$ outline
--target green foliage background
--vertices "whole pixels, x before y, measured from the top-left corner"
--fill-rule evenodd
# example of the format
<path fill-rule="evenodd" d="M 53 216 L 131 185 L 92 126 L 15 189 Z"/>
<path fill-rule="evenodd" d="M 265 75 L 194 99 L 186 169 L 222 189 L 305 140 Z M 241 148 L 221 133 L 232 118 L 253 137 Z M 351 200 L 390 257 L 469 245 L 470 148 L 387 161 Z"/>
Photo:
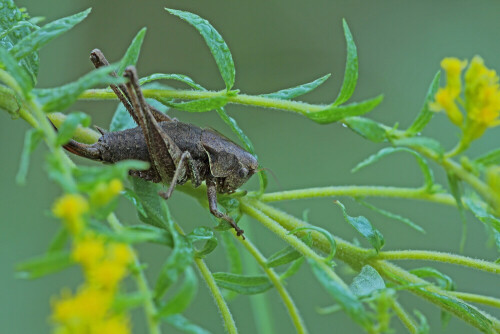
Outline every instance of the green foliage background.
<path fill-rule="evenodd" d="M 490 68 L 500 70 L 499 5 L 496 1 L 441 2 L 423 1 L 416 3 L 353 1 L 214 1 L 93 1 L 17 0 L 17 5 L 27 7 L 32 16 L 46 16 L 46 22 L 92 7 L 93 11 L 85 21 L 40 51 L 39 87 L 52 87 L 73 81 L 93 68 L 87 56 L 93 48 L 99 47 L 110 60 L 119 60 L 139 28 L 147 25 L 148 31 L 137 66 L 141 76 L 157 72 L 186 74 L 209 89 L 222 89 L 224 84 L 206 45 L 192 27 L 165 12 L 164 7 L 177 8 L 193 12 L 209 20 L 223 36 L 231 49 L 237 70 L 236 87 L 249 94 L 266 93 L 310 81 L 328 73 L 333 75 L 324 85 L 303 99 L 317 104 L 331 101 L 341 86 L 345 61 L 345 44 L 341 22 L 346 18 L 357 44 L 360 64 L 360 76 L 352 102 L 385 93 L 384 102 L 369 114 L 370 118 L 389 124 L 399 122 L 403 128 L 407 127 L 420 109 L 428 86 L 443 56 L 469 58 L 479 53 Z M 59 191 L 43 172 L 43 144 L 33 156 L 26 186 L 20 188 L 15 182 L 24 133 L 29 126 L 20 120 L 13 122 L 6 113 L 0 113 L 0 155 L 2 163 L 0 178 L 0 333 L 43 333 L 49 330 L 50 296 L 57 294 L 62 286 L 75 286 L 81 277 L 76 268 L 34 281 L 14 280 L 14 264 L 40 253 L 45 248 L 59 224 L 46 213 Z M 421 174 L 411 155 L 393 155 L 355 174 L 349 170 L 381 146 L 365 140 L 338 124 L 320 125 L 297 115 L 232 105 L 227 108 L 253 142 L 262 164 L 275 172 L 283 190 L 315 186 L 365 184 L 413 186 L 421 185 Z M 461 230 L 458 210 L 429 203 L 378 199 L 371 202 L 410 218 L 424 227 L 428 234 L 422 235 L 401 224 L 371 213 L 351 200 L 344 200 L 351 215 L 366 215 L 383 233 L 386 241 L 385 250 L 404 249 L 429 249 L 458 253 Z M 331 301 L 305 266 L 289 281 L 288 288 L 299 307 L 311 333 L 320 333 L 333 326 L 341 332 L 357 333 L 362 331 L 342 312 L 327 316 L 318 316 L 315 307 L 331 305 Z M 344 221 L 340 210 L 329 198 L 275 203 L 279 207 L 299 216 L 308 208 L 310 221 L 348 240 L 356 237 L 356 232 Z M 489 295 L 499 290 L 498 277 L 458 267 L 432 264 L 454 278 L 459 290 Z M 172 213 L 187 232 L 200 225 L 210 225 L 208 213 L 189 197 L 177 191 L 169 202 Z M 215 333 L 222 332 L 221 322 L 207 290 L 201 285 L 196 300 L 185 315 Z M 493 260 L 497 254 L 487 246 L 483 226 L 468 214 L 469 231 L 464 251 L 466 255 Z M 284 245 L 255 221 L 246 218 L 240 223 L 254 243 L 269 256 Z M 69 109 L 89 112 L 94 124 L 107 127 L 117 102 L 79 102 Z M 241 334 L 256 332 L 249 299 L 241 295 L 230 304 Z M 424 132 L 451 147 L 459 134 L 442 114 L 433 119 Z M 183 121 L 216 128 L 232 136 L 215 113 L 186 113 L 174 111 L 170 114 Z M 153 278 L 167 254 L 164 247 L 139 246 L 139 255 L 149 264 L 148 272 Z M 400 300 L 410 310 L 417 307 L 425 313 L 434 329 L 439 331 L 439 310 L 403 292 Z M 272 289 L 269 293 L 273 320 L 282 333 L 294 330 L 285 311 Z M 471 147 L 470 156 L 479 155 L 499 146 L 500 130 L 493 129 Z M 213 272 L 226 270 L 225 258 L 220 247 L 206 259 Z M 454 318 L 444 333 L 470 333 L 474 329 Z M 122 221 L 136 221 L 136 212 L 127 201 L 120 203 Z M 133 319 L 135 332 L 143 333 L 142 315 Z M 245 188 L 257 189 L 258 183 L 255 177 Z M 269 191 L 282 189 L 271 178 Z M 398 263 L 407 269 L 424 263 Z M 437 172 L 438 183 L 446 184 L 446 177 Z M 497 310 L 483 307 L 494 314 Z M 398 322 L 397 331 L 403 330 Z"/>

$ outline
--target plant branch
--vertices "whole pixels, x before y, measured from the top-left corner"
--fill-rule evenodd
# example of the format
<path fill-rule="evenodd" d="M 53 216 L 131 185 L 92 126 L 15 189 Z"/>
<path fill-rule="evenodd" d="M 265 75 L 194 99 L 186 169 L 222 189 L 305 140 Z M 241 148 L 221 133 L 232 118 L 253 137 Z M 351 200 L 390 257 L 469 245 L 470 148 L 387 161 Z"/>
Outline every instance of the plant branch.
<path fill-rule="evenodd" d="M 407 313 L 399 302 L 393 299 L 393 303 L 392 307 L 394 311 L 397 316 L 401 321 L 411 334 L 417 334 L 418 332 L 418 327 L 415 323 L 411 316 Z"/>
<path fill-rule="evenodd" d="M 246 249 L 250 253 L 265 272 L 273 284 L 282 299 L 284 304 L 287 309 L 289 314 L 296 329 L 297 333 L 305 334 L 308 333 L 307 329 L 303 320 L 293 300 L 284 286 L 280 278 L 273 269 L 269 268 L 266 263 L 266 259 L 254 245 L 247 239 L 243 240 L 242 238 L 236 236 L 236 239 L 241 242 Z M 232 234 L 236 235 L 234 230 L 232 230 Z"/>
<path fill-rule="evenodd" d="M 404 250 L 402 251 L 387 251 L 381 252 L 374 258 L 382 260 L 419 260 L 434 261 L 459 265 L 496 274 L 500 274 L 500 265 L 495 263 L 463 256 L 442 252 L 414 250 Z"/>
<path fill-rule="evenodd" d="M 469 293 L 453 291 L 449 292 L 456 297 L 469 302 L 478 303 L 499 308 L 500 308 L 500 299 L 498 298 Z"/>

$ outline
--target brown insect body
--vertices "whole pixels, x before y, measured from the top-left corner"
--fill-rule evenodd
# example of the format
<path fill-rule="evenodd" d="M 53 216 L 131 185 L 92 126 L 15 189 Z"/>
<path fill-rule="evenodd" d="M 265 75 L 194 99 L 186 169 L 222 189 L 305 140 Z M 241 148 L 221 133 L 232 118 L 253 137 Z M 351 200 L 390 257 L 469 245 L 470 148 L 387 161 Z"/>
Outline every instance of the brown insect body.
<path fill-rule="evenodd" d="M 168 191 L 158 193 L 167 200 L 177 184 L 183 184 L 190 180 L 196 188 L 204 181 L 206 182 L 209 208 L 213 215 L 229 222 L 236 231 L 238 236 L 243 235 L 243 231 L 235 223 L 232 218 L 217 209 L 217 193 L 232 193 L 249 179 L 257 171 L 258 163 L 254 156 L 215 131 L 198 127 L 194 125 L 177 121 L 160 112 L 146 102 L 141 90 L 135 68 L 129 66 L 123 74 L 128 80 L 127 84 L 109 85 L 139 127 L 115 132 L 105 132 L 101 130 L 102 135 L 96 144 L 88 145 L 71 140 L 63 147 L 69 151 L 87 158 L 108 163 L 114 163 L 122 160 L 131 159 L 146 161 L 152 166 L 146 171 L 130 171 L 131 175 L 155 182 L 170 183 Z M 97 68 L 109 65 L 102 52 L 96 49 L 91 52 L 91 60 Z"/>

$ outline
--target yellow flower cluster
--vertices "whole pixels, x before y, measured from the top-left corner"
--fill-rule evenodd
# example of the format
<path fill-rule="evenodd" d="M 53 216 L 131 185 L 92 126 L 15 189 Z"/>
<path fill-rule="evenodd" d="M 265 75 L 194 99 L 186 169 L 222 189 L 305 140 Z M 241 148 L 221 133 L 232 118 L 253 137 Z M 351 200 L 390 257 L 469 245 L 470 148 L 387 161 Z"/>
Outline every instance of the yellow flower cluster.
<path fill-rule="evenodd" d="M 91 193 L 90 200 L 93 206 L 103 206 L 107 204 L 120 193 L 123 189 L 123 185 L 121 181 L 117 179 L 113 179 L 108 183 L 102 183 L 98 184 L 95 190 Z"/>
<path fill-rule="evenodd" d="M 126 277 L 128 265 L 132 262 L 132 255 L 127 245 L 122 243 L 108 242 L 89 231 L 85 236 L 75 242 L 72 254 L 73 259 L 82 265 L 86 278 L 86 282 L 74 296 L 68 291 L 63 291 L 61 297 L 53 301 L 53 320 L 58 326 L 55 333 L 59 334 L 74 333 L 99 334 L 127 334 L 131 332 L 128 319 L 125 315 L 114 313 L 111 307 L 119 284 Z"/>
<path fill-rule="evenodd" d="M 100 184 L 91 194 L 90 205 L 85 197 L 75 194 L 67 194 L 57 200 L 53 207 L 54 216 L 61 218 L 73 237 L 72 257 L 74 261 L 82 266 L 86 281 L 76 293 L 72 294 L 69 290 L 64 290 L 59 297 L 54 299 L 52 303 L 53 312 L 52 319 L 56 326 L 54 333 L 59 334 L 130 334 L 130 324 L 126 314 L 116 312 L 112 307 L 113 302 L 120 283 L 126 276 L 133 257 L 128 245 L 107 240 L 91 231 L 85 225 L 85 215 L 90 211 L 92 207 L 107 204 L 123 190 L 122 182 L 116 179 L 108 183 Z"/>
<path fill-rule="evenodd" d="M 430 108 L 435 111 L 445 111 L 452 123 L 460 127 L 463 131 L 462 146 L 467 146 L 471 141 L 480 137 L 488 127 L 492 127 L 500 125 L 500 121 L 498 118 L 500 114 L 500 92 L 499 79 L 497 73 L 493 70 L 487 68 L 484 64 L 483 60 L 478 56 L 474 56 L 465 74 L 465 85 L 464 100 L 461 99 L 460 95 L 462 91 L 461 74 L 467 63 L 456 58 L 446 58 L 442 60 L 441 67 L 446 71 L 446 86 L 439 89 L 435 96 L 435 101 L 430 103 Z M 460 110 L 459 106 L 461 106 L 465 112 L 465 122 L 464 115 Z"/>
<path fill-rule="evenodd" d="M 83 196 L 76 194 L 67 194 L 62 197 L 56 201 L 54 205 L 52 210 L 55 216 L 62 219 L 69 231 L 74 235 L 80 233 L 84 226 L 84 222 L 83 215 L 89 210 L 89 206 L 87 200 Z"/>

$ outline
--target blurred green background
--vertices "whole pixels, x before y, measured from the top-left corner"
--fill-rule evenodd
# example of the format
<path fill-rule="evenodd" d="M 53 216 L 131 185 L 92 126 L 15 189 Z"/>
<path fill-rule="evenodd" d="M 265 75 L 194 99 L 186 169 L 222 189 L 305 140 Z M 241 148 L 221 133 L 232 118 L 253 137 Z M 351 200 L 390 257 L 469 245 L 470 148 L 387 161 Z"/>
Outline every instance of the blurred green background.
<path fill-rule="evenodd" d="M 45 16 L 48 22 L 93 6 L 92 14 L 73 30 L 55 40 L 40 52 L 40 70 L 38 87 L 52 87 L 72 81 L 92 69 L 88 56 L 92 48 L 101 48 L 111 62 L 119 59 L 138 30 L 145 25 L 148 30 L 137 67 L 141 76 L 157 72 L 186 74 L 209 89 L 222 89 L 224 85 L 208 49 L 194 28 L 162 10 L 167 7 L 191 11 L 209 20 L 222 35 L 230 47 L 236 66 L 236 88 L 247 94 L 267 93 L 311 81 L 327 73 L 334 74 L 320 89 L 303 98 L 309 102 L 326 103 L 334 99 L 342 82 L 346 50 L 342 27 L 342 17 L 348 22 L 358 47 L 360 70 L 358 86 L 351 102 L 384 93 L 386 99 L 368 116 L 391 125 L 398 122 L 402 128 L 408 126 L 422 105 L 427 88 L 443 57 L 452 56 L 469 59 L 476 54 L 481 55 L 490 68 L 500 69 L 500 43 L 498 39 L 500 4 L 496 1 L 310 1 L 291 0 L 285 1 L 159 1 L 147 0 L 95 1 L 17 0 L 17 5 L 27 7 L 31 16 Z M 49 181 L 44 171 L 44 147 L 38 148 L 32 159 L 26 187 L 17 185 L 15 179 L 27 124 L 21 120 L 12 121 L 6 113 L 0 113 L 1 196 L 0 253 L 0 333 L 49 333 L 50 298 L 58 293 L 63 286 L 76 287 L 81 280 L 80 271 L 74 269 L 34 281 L 23 281 L 14 279 L 14 264 L 43 252 L 59 224 L 47 213 L 60 189 Z M 241 106 L 228 106 L 228 110 L 252 140 L 262 164 L 274 171 L 281 185 L 270 179 L 269 191 L 315 186 L 364 184 L 414 186 L 421 185 L 422 177 L 414 160 L 404 155 L 391 156 L 353 175 L 349 171 L 356 163 L 382 147 L 364 140 L 339 124 L 319 125 L 294 114 Z M 457 210 L 428 203 L 377 199 L 373 203 L 408 217 L 424 227 L 428 234 L 422 235 L 401 224 L 370 212 L 348 199 L 343 199 L 351 215 L 365 214 L 385 234 L 385 250 L 408 248 L 458 252 L 461 224 Z M 340 333 L 361 333 L 360 329 L 342 312 L 327 316 L 319 316 L 315 307 L 331 305 L 332 301 L 305 266 L 289 281 L 288 288 L 300 308 L 311 333 L 332 332 L 332 326 Z M 333 205 L 331 198 L 278 203 L 278 207 L 300 216 L 305 209 L 310 209 L 310 221 L 349 241 L 357 235 L 343 220 L 339 208 Z M 445 265 L 433 265 L 454 278 L 460 291 L 498 296 L 500 281 L 493 275 Z M 186 231 L 211 223 L 208 214 L 191 198 L 178 191 L 169 202 L 173 214 Z M 223 333 L 219 315 L 205 286 L 201 284 L 196 300 L 185 315 L 214 333 Z M 487 237 L 481 224 L 468 215 L 468 236 L 464 254 L 491 260 L 496 256 L 494 249 L 486 246 Z M 117 102 L 102 102 L 79 102 L 69 109 L 87 111 L 95 124 L 107 128 Z M 270 255 L 284 245 L 251 219 L 240 223 L 265 254 Z M 457 141 L 458 132 L 441 113 L 435 117 L 425 132 L 449 148 Z M 241 333 L 255 333 L 256 329 L 249 299 L 241 295 L 230 303 Z M 419 308 L 428 318 L 434 333 L 441 332 L 439 310 L 402 291 L 399 299 L 408 310 Z M 231 133 L 214 113 L 192 114 L 172 111 L 172 115 L 184 121 L 215 128 L 231 137 Z M 293 328 L 276 292 L 267 292 L 277 333 L 292 333 Z M 147 274 L 153 279 L 168 252 L 160 247 L 140 246 L 140 257 L 149 264 Z M 500 131 L 494 128 L 470 148 L 470 156 L 476 156 L 499 145 Z M 220 247 L 206 259 L 213 272 L 227 269 L 224 255 Z M 475 329 L 453 318 L 444 333 L 472 333 Z M 129 203 L 124 201 L 120 205 L 120 218 L 125 222 L 135 222 L 137 218 Z M 145 333 L 141 311 L 134 315 L 134 333 Z M 407 269 L 423 265 L 419 262 L 398 263 Z M 437 169 L 438 182 L 446 184 L 446 177 Z M 255 177 L 245 188 L 256 189 L 258 181 Z M 396 319 L 394 323 L 397 333 L 404 331 Z M 498 310 L 484 308 L 498 317 Z"/>

